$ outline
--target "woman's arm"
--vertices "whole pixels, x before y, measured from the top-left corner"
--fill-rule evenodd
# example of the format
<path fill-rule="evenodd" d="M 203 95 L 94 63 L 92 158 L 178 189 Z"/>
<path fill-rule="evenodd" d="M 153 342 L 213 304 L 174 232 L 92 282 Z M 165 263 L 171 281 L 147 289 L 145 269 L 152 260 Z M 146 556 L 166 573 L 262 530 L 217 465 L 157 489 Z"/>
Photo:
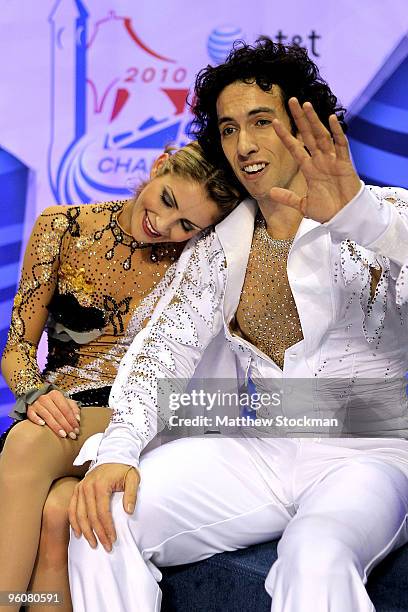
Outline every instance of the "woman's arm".
<path fill-rule="evenodd" d="M 1 362 L 2 373 L 8 385 L 18 399 L 18 412 L 15 416 L 25 417 L 24 410 L 30 402 L 28 417 L 38 424 L 48 423 L 56 433 L 68 426 L 70 431 L 79 424 L 72 412 L 74 402 L 68 401 L 61 392 L 46 384 L 39 369 L 37 361 L 37 349 L 48 315 L 47 306 L 56 288 L 62 241 L 68 227 L 68 221 L 65 214 L 66 207 L 55 206 L 46 209 L 37 219 L 26 248 L 18 291 L 15 297 L 12 311 L 11 322 L 8 338 Z M 67 410 L 69 418 L 55 419 L 52 413 L 55 410 Z M 40 399 L 45 393 L 49 397 Z"/>

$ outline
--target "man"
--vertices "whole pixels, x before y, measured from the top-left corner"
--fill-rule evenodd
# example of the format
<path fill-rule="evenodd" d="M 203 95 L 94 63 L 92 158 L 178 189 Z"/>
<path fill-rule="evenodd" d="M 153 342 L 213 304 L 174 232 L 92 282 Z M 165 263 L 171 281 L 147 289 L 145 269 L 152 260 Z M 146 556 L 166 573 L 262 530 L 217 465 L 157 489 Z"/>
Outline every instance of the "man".
<path fill-rule="evenodd" d="M 215 159 L 224 156 L 239 181 L 256 201 L 246 200 L 213 232 L 193 241 L 180 260 L 171 292 L 161 301 L 148 327 L 135 341 L 122 364 L 110 401 L 115 413 L 99 447 L 96 464 L 76 490 L 69 513 L 75 535 L 70 543 L 70 576 L 75 610 L 158 610 L 160 606 L 159 567 L 201 560 L 218 552 L 240 548 L 279 537 L 278 559 L 265 581 L 273 612 L 371 612 L 373 608 L 364 586 L 369 572 L 388 552 L 407 541 L 408 479 L 407 404 L 399 383 L 407 368 L 406 282 L 408 255 L 407 195 L 402 189 L 366 189 L 353 170 L 333 95 L 303 50 L 275 44 L 261 38 L 253 48 L 245 45 L 234 51 L 222 66 L 204 69 L 197 79 L 195 108 L 199 139 Z M 340 395 L 346 404 L 353 396 L 353 385 L 374 377 L 386 391 L 387 402 L 396 409 L 390 418 L 381 414 L 385 402 L 375 406 L 377 438 L 270 437 L 245 430 L 241 437 L 182 439 L 139 455 L 168 415 L 156 406 L 157 378 L 186 379 L 216 367 L 220 376 L 261 381 L 294 378 L 319 381 L 345 379 Z M 363 396 L 363 404 L 374 402 L 376 393 Z"/>

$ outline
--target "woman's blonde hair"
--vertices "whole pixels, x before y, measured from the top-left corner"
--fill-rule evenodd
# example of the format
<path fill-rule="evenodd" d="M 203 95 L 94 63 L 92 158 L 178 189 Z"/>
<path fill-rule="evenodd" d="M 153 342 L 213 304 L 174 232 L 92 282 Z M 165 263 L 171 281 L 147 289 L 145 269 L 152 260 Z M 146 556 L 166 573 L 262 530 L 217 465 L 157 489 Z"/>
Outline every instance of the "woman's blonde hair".
<path fill-rule="evenodd" d="M 170 155 L 162 164 L 157 171 L 156 176 L 161 176 L 167 174 L 172 174 L 195 181 L 205 187 L 208 197 L 216 203 L 220 210 L 223 217 L 233 210 L 233 209 L 242 198 L 243 194 L 239 190 L 236 185 L 232 185 L 226 176 L 225 171 L 212 165 L 205 157 L 202 149 L 198 142 L 193 141 L 178 149 L 174 147 L 167 147 L 164 151 Z"/>

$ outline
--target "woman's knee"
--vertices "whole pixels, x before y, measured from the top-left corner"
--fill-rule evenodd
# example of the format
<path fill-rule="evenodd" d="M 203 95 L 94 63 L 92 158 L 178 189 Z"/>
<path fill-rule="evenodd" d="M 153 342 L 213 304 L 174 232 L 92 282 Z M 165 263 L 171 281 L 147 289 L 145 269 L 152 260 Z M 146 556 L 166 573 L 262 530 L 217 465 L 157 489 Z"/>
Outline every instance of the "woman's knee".
<path fill-rule="evenodd" d="M 38 454 L 39 449 L 41 449 L 44 442 L 51 443 L 53 432 L 46 426 L 40 426 L 35 424 L 28 420 L 23 420 L 11 429 L 6 439 L 1 459 L 8 460 L 12 459 L 18 461 L 22 461 L 26 466 L 34 460 Z M 29 463 L 27 460 L 28 456 L 30 459 Z"/>
<path fill-rule="evenodd" d="M 69 524 L 68 513 L 69 505 L 75 486 L 78 481 L 76 478 L 67 477 L 56 481 L 51 488 L 44 506 L 43 513 L 41 532 L 42 537 L 49 536 L 54 540 L 62 538 L 67 541 L 69 536 Z"/>
<path fill-rule="evenodd" d="M 58 440 L 54 440 L 55 435 L 49 428 L 36 425 L 27 420 L 21 422 L 12 429 L 7 437 L 0 459 L 0 480 L 2 486 L 21 487 L 23 482 L 30 482 L 45 478 L 50 479 L 57 464 Z"/>

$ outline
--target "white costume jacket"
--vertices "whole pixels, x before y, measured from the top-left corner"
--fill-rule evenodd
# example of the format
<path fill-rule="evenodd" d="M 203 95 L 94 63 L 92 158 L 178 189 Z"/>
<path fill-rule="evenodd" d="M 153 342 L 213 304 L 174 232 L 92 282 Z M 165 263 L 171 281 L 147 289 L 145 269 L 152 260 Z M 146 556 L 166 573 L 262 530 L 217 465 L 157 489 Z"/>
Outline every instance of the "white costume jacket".
<path fill-rule="evenodd" d="M 382 380 L 402 378 L 407 371 L 408 329 L 408 192 L 402 189 L 364 187 L 329 223 L 321 224 L 309 219 L 302 219 L 288 257 L 287 273 L 303 330 L 303 340 L 286 350 L 283 372 L 271 359 L 241 338 L 230 333 L 229 324 L 237 309 L 244 280 L 252 240 L 256 202 L 246 199 L 213 231 L 190 241 L 178 262 L 173 283 L 158 305 L 148 325 L 134 340 L 120 367 L 110 398 L 113 414 L 111 422 L 102 438 L 94 466 L 104 463 L 120 463 L 138 466 L 140 452 L 156 434 L 168 417 L 165 410 L 158 410 L 156 395 L 157 378 L 190 379 L 193 375 L 227 377 L 245 377 L 272 378 L 294 378 L 331 377 L 351 379 L 362 377 Z M 405 393 L 395 398 L 401 405 L 401 417 L 394 429 L 408 429 L 408 416 Z M 374 298 L 370 299 L 371 268 L 382 269 Z"/>

